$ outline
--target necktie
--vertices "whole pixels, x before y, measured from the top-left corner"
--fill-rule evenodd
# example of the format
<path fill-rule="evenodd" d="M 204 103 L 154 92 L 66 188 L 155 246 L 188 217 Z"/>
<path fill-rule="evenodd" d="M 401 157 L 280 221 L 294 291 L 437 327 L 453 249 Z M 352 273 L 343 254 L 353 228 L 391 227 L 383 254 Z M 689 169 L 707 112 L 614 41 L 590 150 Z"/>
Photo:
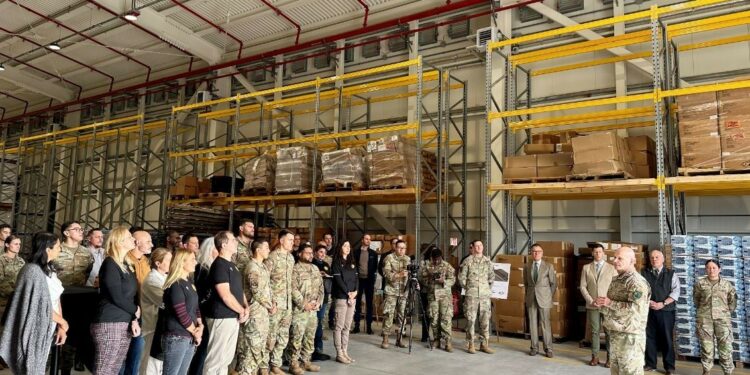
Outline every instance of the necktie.
<path fill-rule="evenodd" d="M 658 269 L 654 269 L 654 275 L 658 277 L 659 273 L 659 270 Z"/>
<path fill-rule="evenodd" d="M 598 263 L 597 261 L 595 268 L 597 276 L 598 276 L 600 271 L 601 271 L 601 263 Z"/>
<path fill-rule="evenodd" d="M 534 263 L 532 274 L 533 279 L 534 283 L 536 283 L 538 279 L 538 264 L 539 263 L 535 262 Z"/>

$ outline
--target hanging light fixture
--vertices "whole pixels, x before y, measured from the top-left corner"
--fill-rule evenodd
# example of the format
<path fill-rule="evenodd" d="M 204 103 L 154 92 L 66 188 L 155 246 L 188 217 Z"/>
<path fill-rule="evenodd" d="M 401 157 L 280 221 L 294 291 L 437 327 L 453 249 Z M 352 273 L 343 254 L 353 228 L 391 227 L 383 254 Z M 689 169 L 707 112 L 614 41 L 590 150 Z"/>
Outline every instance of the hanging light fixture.
<path fill-rule="evenodd" d="M 137 21 L 138 17 L 139 15 L 140 17 L 140 13 L 136 8 L 135 0 L 133 0 L 131 4 L 131 8 L 124 16 L 125 19 L 131 22 L 133 22 Z"/>
<path fill-rule="evenodd" d="M 49 45 L 48 46 L 49 49 L 54 51 L 58 51 L 61 50 L 62 47 L 56 42 L 54 42 Z"/>

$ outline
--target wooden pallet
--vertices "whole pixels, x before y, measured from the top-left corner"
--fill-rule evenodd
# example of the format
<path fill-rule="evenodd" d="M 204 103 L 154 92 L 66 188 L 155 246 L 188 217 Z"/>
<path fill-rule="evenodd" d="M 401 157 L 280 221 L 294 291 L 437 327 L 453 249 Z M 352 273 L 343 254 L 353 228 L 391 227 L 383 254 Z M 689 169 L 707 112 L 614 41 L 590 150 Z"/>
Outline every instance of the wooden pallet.
<path fill-rule="evenodd" d="M 567 176 L 567 180 L 568 182 L 576 180 L 585 181 L 613 180 L 622 179 L 633 179 L 634 177 L 630 174 L 626 172 L 619 172 L 615 173 L 609 173 L 596 175 L 584 174 L 576 174 Z"/>
<path fill-rule="evenodd" d="M 198 198 L 198 196 L 194 196 L 176 195 L 171 195 L 169 199 L 174 201 L 181 200 L 185 200 Z"/>
<path fill-rule="evenodd" d="M 566 182 L 567 176 L 561 177 L 545 177 L 523 178 L 510 178 L 504 179 L 504 183 L 508 184 L 511 183 L 532 183 L 555 182 Z"/>
<path fill-rule="evenodd" d="M 319 191 L 327 192 L 332 191 L 359 191 L 364 190 L 363 184 L 354 182 L 342 182 L 344 183 L 337 182 L 332 183 L 321 183 L 319 186 Z"/>
<path fill-rule="evenodd" d="M 225 192 L 211 192 L 207 193 L 201 193 L 199 194 L 199 198 L 225 198 L 230 196 L 230 194 Z"/>
<path fill-rule="evenodd" d="M 242 190 L 242 194 L 246 196 L 265 196 L 272 195 L 274 191 L 270 191 L 265 188 L 254 188 L 250 189 L 246 189 Z"/>
<path fill-rule="evenodd" d="M 710 168 L 678 168 L 678 174 L 682 176 L 689 176 L 712 175 L 738 174 L 750 173 L 750 169 L 732 169 Z"/>

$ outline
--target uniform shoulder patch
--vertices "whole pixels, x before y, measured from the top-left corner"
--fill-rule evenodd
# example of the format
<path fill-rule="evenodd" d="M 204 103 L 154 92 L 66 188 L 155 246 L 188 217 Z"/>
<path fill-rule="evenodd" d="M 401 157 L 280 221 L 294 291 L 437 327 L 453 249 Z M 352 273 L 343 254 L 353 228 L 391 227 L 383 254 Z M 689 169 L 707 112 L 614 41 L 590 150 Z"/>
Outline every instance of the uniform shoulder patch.
<path fill-rule="evenodd" d="M 633 292 L 633 296 L 636 300 L 641 298 L 643 294 L 642 293 L 642 292 L 637 290 Z"/>

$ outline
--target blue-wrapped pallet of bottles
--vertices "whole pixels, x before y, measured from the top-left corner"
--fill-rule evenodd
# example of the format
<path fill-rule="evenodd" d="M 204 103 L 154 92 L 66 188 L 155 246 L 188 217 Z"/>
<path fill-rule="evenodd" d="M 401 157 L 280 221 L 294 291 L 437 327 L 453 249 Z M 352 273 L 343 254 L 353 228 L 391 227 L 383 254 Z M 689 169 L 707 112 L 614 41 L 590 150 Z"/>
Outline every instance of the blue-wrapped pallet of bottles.
<path fill-rule="evenodd" d="M 750 363 L 750 347 L 748 343 L 750 324 L 747 313 L 750 309 L 750 291 L 746 290 L 750 282 L 750 236 L 724 235 L 675 235 L 671 237 L 672 267 L 681 284 L 681 295 L 677 302 L 676 335 L 676 347 L 679 355 L 690 357 L 700 357 L 700 343 L 697 338 L 696 311 L 692 295 L 694 285 L 697 279 L 706 275 L 705 264 L 708 259 L 717 260 L 721 267 L 721 277 L 733 283 L 737 291 L 737 308 L 732 315 L 732 322 L 734 341 L 734 349 L 733 356 L 735 360 Z"/>

